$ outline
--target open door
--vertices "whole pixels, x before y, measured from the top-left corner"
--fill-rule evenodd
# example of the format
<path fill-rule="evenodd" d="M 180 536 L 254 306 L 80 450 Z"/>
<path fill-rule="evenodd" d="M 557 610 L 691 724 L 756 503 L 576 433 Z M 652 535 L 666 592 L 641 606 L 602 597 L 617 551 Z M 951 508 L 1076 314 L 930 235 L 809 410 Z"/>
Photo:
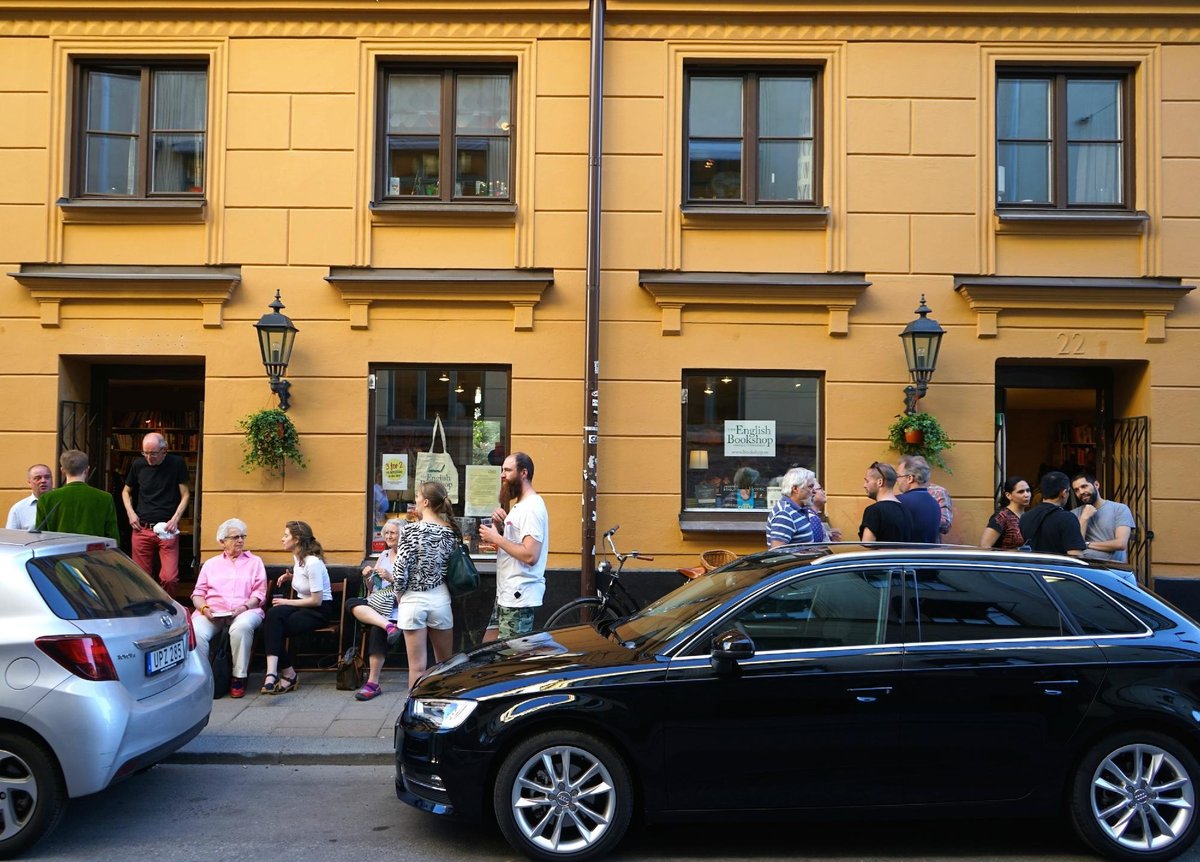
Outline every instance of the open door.
<path fill-rule="evenodd" d="M 1149 417 L 1141 416 L 1114 421 L 1112 456 L 1112 478 L 1107 493 L 1108 498 L 1124 502 L 1133 513 L 1137 527 L 1131 538 L 1128 551 L 1129 564 L 1135 569 L 1139 584 L 1150 587 L 1151 544 L 1154 534 L 1149 528 L 1150 496 L 1149 480 L 1150 474 L 1149 456 L 1150 452 Z"/>

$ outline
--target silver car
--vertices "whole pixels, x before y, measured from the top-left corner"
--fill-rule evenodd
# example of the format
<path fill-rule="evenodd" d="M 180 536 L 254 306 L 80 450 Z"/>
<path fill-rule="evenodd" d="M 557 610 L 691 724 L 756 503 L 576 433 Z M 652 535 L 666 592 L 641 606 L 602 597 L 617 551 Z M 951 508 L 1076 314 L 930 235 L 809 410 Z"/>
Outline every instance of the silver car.
<path fill-rule="evenodd" d="M 0 530 L 0 749 L 0 859 L 25 850 L 55 826 L 70 799 L 103 790 L 113 782 L 152 765 L 194 738 L 208 723 L 213 682 L 206 663 L 197 655 L 188 613 L 108 539 L 70 534 Z"/>

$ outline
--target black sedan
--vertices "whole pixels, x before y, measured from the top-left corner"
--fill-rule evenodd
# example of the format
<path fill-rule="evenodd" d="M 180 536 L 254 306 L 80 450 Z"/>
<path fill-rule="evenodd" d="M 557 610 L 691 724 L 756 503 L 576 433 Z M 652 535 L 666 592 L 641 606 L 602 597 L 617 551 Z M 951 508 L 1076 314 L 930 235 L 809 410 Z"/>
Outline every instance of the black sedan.
<path fill-rule="evenodd" d="M 1173 608 L 1100 567 L 1070 557 L 948 549 L 838 552 L 783 548 L 743 558 L 671 593 L 633 617 L 489 644 L 440 665 L 418 683 L 396 727 L 397 792 L 402 800 L 433 813 L 483 820 L 492 814 L 512 846 L 538 860 L 584 860 L 612 850 L 635 817 L 649 822 L 720 818 L 1003 816 L 1063 812 L 1091 849 L 1117 860 L 1164 860 L 1182 853 L 1196 838 L 1200 742 L 1200 626 Z"/>

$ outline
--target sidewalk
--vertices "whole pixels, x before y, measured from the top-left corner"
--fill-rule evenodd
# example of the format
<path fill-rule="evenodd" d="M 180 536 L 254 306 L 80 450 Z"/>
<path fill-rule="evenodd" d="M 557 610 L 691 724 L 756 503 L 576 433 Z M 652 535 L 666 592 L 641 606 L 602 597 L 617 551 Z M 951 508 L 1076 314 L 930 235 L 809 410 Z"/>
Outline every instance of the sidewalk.
<path fill-rule="evenodd" d="M 376 765 L 394 763 L 393 728 L 406 700 L 407 671 L 402 668 L 391 672 L 385 669 L 381 675 L 382 695 L 368 702 L 356 701 L 352 691 L 337 691 L 334 672 L 300 673 L 300 686 L 296 691 L 273 696 L 259 694 L 262 673 L 251 673 L 245 698 L 233 699 L 227 696 L 214 701 L 209 723 L 200 735 L 166 759 L 167 763 Z"/>

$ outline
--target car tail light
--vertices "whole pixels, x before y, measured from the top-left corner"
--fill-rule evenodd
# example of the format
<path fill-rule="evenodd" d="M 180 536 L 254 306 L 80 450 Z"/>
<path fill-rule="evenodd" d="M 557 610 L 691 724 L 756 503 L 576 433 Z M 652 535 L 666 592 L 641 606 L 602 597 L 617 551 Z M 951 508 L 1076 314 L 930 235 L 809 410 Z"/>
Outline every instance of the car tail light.
<path fill-rule="evenodd" d="M 115 667 L 102 638 L 96 635 L 73 635 L 71 636 L 48 636 L 37 638 L 35 642 L 38 648 L 70 672 L 82 678 L 97 681 L 117 681 L 118 677 Z"/>
<path fill-rule="evenodd" d="M 196 638 L 191 614 L 185 610 L 184 612 L 188 627 L 188 647 L 189 651 L 195 650 L 196 646 Z"/>

